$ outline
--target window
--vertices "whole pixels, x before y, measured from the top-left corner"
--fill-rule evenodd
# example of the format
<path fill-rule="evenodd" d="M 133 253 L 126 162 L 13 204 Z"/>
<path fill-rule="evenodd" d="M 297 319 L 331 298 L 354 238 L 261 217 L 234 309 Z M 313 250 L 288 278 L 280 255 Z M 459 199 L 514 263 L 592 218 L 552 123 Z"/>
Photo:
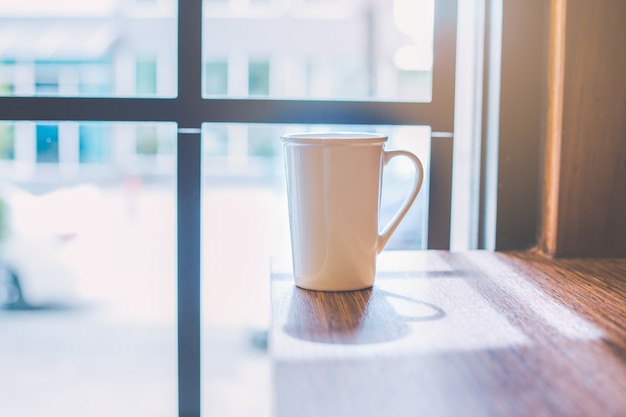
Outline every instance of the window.
<path fill-rule="evenodd" d="M 37 162 L 59 162 L 59 139 L 58 126 L 50 124 L 40 124 L 36 126 L 37 144 L 36 150 L 37 154 Z"/>
<path fill-rule="evenodd" d="M 204 84 L 205 84 L 204 93 L 205 96 L 218 95 L 227 95 L 228 89 L 228 64 L 226 60 L 208 60 L 205 65 Z"/>
<path fill-rule="evenodd" d="M 423 193 L 411 216 L 412 222 L 393 244 L 395 248 L 446 248 L 449 242 L 456 0 L 372 2 L 368 1 L 130 1 L 101 0 L 88 6 L 76 4 L 41 9 L 53 17 L 36 19 L 16 6 L 0 5 L 0 28 L 10 35 L 0 48 L 0 105 L 3 109 L 0 136 L 1 167 L 13 184 L 29 183 L 29 196 L 46 196 L 59 184 L 77 185 L 68 195 L 52 194 L 46 225 L 81 224 L 85 229 L 107 234 L 107 243 L 92 233 L 89 249 L 60 250 L 93 279 L 84 291 L 107 297 L 107 312 L 75 317 L 60 310 L 48 328 L 69 331 L 67 345 L 51 337 L 57 349 L 41 360 L 54 367 L 54 356 L 85 359 L 66 369 L 56 368 L 49 374 L 97 393 L 107 392 L 120 408 L 100 410 L 111 415 L 172 415 L 191 416 L 245 412 L 255 404 L 270 408 L 254 369 L 266 376 L 269 370 L 263 351 L 267 296 L 266 279 L 270 255 L 286 246 L 280 133 L 295 130 L 379 130 L 419 153 L 427 166 L 431 193 Z M 228 388 L 242 383 L 257 395 L 258 403 L 245 403 Z M 406 174 L 402 166 L 390 166 L 387 181 L 401 181 Z M 238 362 L 233 343 L 252 351 L 246 362 Z M 41 327 L 22 333 L 44 345 Z M 29 415 L 31 404 L 14 403 L 15 414 Z M 98 407 L 83 401 L 82 415 L 94 415 Z M 117 356 L 101 362 L 95 353 L 114 350 Z M 243 324 L 254 332 L 227 331 L 233 323 Z M 6 324 L 9 334 L 16 334 L 20 318 Z M 18 345 L 3 341 L 0 348 L 13 353 Z M 95 379 L 83 379 L 80 369 L 91 369 Z M 15 302 L 15 284 L 3 300 Z M 62 242 L 72 243 L 72 233 L 61 233 Z M 234 394 L 239 410 L 227 409 Z M 258 235 L 271 240 L 267 247 L 258 243 Z M 66 403 L 54 412 L 70 415 Z M 227 297 L 234 285 L 241 298 Z M 241 255 L 242 260 L 226 256 L 224 251 Z M 11 285 L 13 278 L 9 270 L 3 279 Z M 92 188 L 79 186 L 97 182 L 95 195 Z M 52 404 L 53 390 L 43 403 Z M 94 327 L 81 333 L 85 322 Z M 0 375 L 0 384 L 10 383 Z"/>
<path fill-rule="evenodd" d="M 111 136 L 110 129 L 105 126 L 94 124 L 81 124 L 79 128 L 79 163 L 92 164 L 98 163 L 102 164 L 107 163 L 111 160 L 111 150 L 108 144 L 107 138 Z"/>
<path fill-rule="evenodd" d="M 248 71 L 248 91 L 250 96 L 268 96 L 270 93 L 270 65 L 268 60 L 253 60 L 249 62 Z"/>
<path fill-rule="evenodd" d="M 0 122 L 0 159 L 5 160 L 14 159 L 14 132 L 13 125 L 9 123 L 5 122 Z"/>
<path fill-rule="evenodd" d="M 135 82 L 138 95 L 155 95 L 157 92 L 157 64 L 155 59 L 147 58 L 138 59 L 136 63 L 136 80 Z"/>
<path fill-rule="evenodd" d="M 175 251 L 175 165 L 143 165 L 134 149 L 126 146 L 138 126 L 129 123 L 95 122 L 81 124 L 74 122 L 37 123 L 25 121 L 11 124 L 15 141 L 13 158 L 0 160 L 2 179 L 0 190 L 3 230 L 0 266 L 0 365 L 4 371 L 0 377 L 3 412 L 9 415 L 35 416 L 45 410 L 66 415 L 176 415 L 176 402 Z M 152 131 L 168 131 L 167 127 L 150 125 Z M 172 145 L 175 141 L 175 127 L 167 138 Z M 38 402 L 27 401 L 37 391 Z"/>
<path fill-rule="evenodd" d="M 246 97 L 269 95 L 274 98 L 301 98 L 430 101 L 432 89 L 434 1 L 430 0 L 395 0 L 387 2 L 358 1 L 293 1 L 289 2 L 236 0 L 226 1 L 205 0 L 203 18 L 203 53 L 205 62 L 211 62 L 215 54 L 227 54 L 230 67 L 231 86 L 245 86 L 247 76 L 248 90 L 228 90 L 229 96 Z M 245 71 L 244 62 L 248 62 L 248 72 Z M 243 37 L 243 29 L 249 35 Z M 206 79 L 205 84 L 210 85 L 211 81 Z"/>

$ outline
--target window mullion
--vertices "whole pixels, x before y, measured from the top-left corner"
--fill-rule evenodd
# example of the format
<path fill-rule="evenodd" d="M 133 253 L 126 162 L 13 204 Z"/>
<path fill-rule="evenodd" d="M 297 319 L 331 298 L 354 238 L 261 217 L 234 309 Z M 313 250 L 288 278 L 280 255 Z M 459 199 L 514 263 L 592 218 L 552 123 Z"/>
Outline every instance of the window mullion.
<path fill-rule="evenodd" d="M 201 240 L 201 140 L 200 129 L 203 114 L 192 111 L 201 100 L 202 20 L 202 0 L 179 0 L 178 17 L 178 71 L 177 75 L 178 93 L 175 113 L 178 126 L 177 163 L 177 197 L 178 299 L 178 371 L 179 417 L 199 417 L 201 413 L 201 258 L 200 250 Z"/>

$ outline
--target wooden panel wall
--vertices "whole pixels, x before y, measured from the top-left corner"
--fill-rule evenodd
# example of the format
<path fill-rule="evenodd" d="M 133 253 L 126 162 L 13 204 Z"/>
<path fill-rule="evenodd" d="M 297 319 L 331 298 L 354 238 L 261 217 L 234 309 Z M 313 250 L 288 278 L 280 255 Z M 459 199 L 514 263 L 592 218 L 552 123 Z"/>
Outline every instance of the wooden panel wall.
<path fill-rule="evenodd" d="M 549 69 L 545 184 L 541 248 L 549 254 L 559 256 L 626 257 L 626 3 L 619 0 L 551 0 Z"/>

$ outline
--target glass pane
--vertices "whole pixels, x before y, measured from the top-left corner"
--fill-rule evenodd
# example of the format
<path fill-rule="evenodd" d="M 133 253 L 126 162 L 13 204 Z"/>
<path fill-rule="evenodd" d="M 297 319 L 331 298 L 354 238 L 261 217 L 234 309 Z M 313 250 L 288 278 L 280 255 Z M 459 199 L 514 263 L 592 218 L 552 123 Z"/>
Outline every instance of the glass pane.
<path fill-rule="evenodd" d="M 205 90 L 205 96 L 215 94 L 231 97 L 252 97 L 260 95 L 272 98 L 295 98 L 416 101 L 427 102 L 432 98 L 432 82 L 434 0 L 396 0 L 382 1 L 360 0 L 203 0 L 203 59 L 206 64 L 219 59 L 227 59 L 228 78 L 221 79 L 221 93 Z M 205 86 L 216 81 L 206 79 L 211 73 L 205 72 Z"/>
<path fill-rule="evenodd" d="M 121 96 L 172 97 L 176 94 L 177 24 L 177 0 L 108 0 L 48 2 L 38 0 L 0 1 L 0 96 L 85 96 L 98 97 Z"/>
<path fill-rule="evenodd" d="M 430 149 L 430 131 L 429 127 L 389 126 L 301 126 L 269 124 L 204 124 L 202 131 L 203 161 L 202 228 L 202 331 L 203 349 L 202 362 L 203 416 L 271 416 L 271 373 L 267 349 L 267 330 L 269 322 L 269 281 L 270 259 L 275 256 L 290 258 L 290 240 L 282 144 L 278 138 L 285 133 L 313 131 L 374 131 L 391 135 L 387 148 L 406 148 L 419 155 L 427 173 Z M 387 249 L 422 249 L 427 243 L 428 177 L 424 188 L 411 210 L 388 244 Z M 389 219 L 403 200 L 412 180 L 413 167 L 397 157 L 385 169 L 381 224 Z"/>
<path fill-rule="evenodd" d="M 65 122 L 41 124 L 34 122 L 3 122 L 0 126 L 0 407 L 2 416 L 38 417 L 43 415 L 84 416 L 169 417 L 177 415 L 176 244 L 175 146 L 176 126 L 172 124 L 148 124 L 158 137 L 158 144 L 154 153 L 147 155 L 136 152 L 137 131 L 146 126 L 124 123 L 91 123 Z M 54 137 L 52 143 L 41 139 Z"/>

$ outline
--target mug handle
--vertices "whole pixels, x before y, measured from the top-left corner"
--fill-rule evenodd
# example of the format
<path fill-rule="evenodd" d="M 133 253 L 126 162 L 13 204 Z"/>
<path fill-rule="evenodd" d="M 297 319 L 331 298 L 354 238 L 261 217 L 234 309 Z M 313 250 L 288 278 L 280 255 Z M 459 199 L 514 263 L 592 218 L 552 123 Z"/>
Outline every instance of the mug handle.
<path fill-rule="evenodd" d="M 398 226 L 400 222 L 404 217 L 415 200 L 422 185 L 424 177 L 423 167 L 421 161 L 417 156 L 410 152 L 402 150 L 393 150 L 389 151 L 383 150 L 383 163 L 385 167 L 393 157 L 404 156 L 413 162 L 416 170 L 412 187 L 409 193 L 398 210 L 393 217 L 378 235 L 377 253 L 381 252 L 387 243 L 389 239 Z"/>

